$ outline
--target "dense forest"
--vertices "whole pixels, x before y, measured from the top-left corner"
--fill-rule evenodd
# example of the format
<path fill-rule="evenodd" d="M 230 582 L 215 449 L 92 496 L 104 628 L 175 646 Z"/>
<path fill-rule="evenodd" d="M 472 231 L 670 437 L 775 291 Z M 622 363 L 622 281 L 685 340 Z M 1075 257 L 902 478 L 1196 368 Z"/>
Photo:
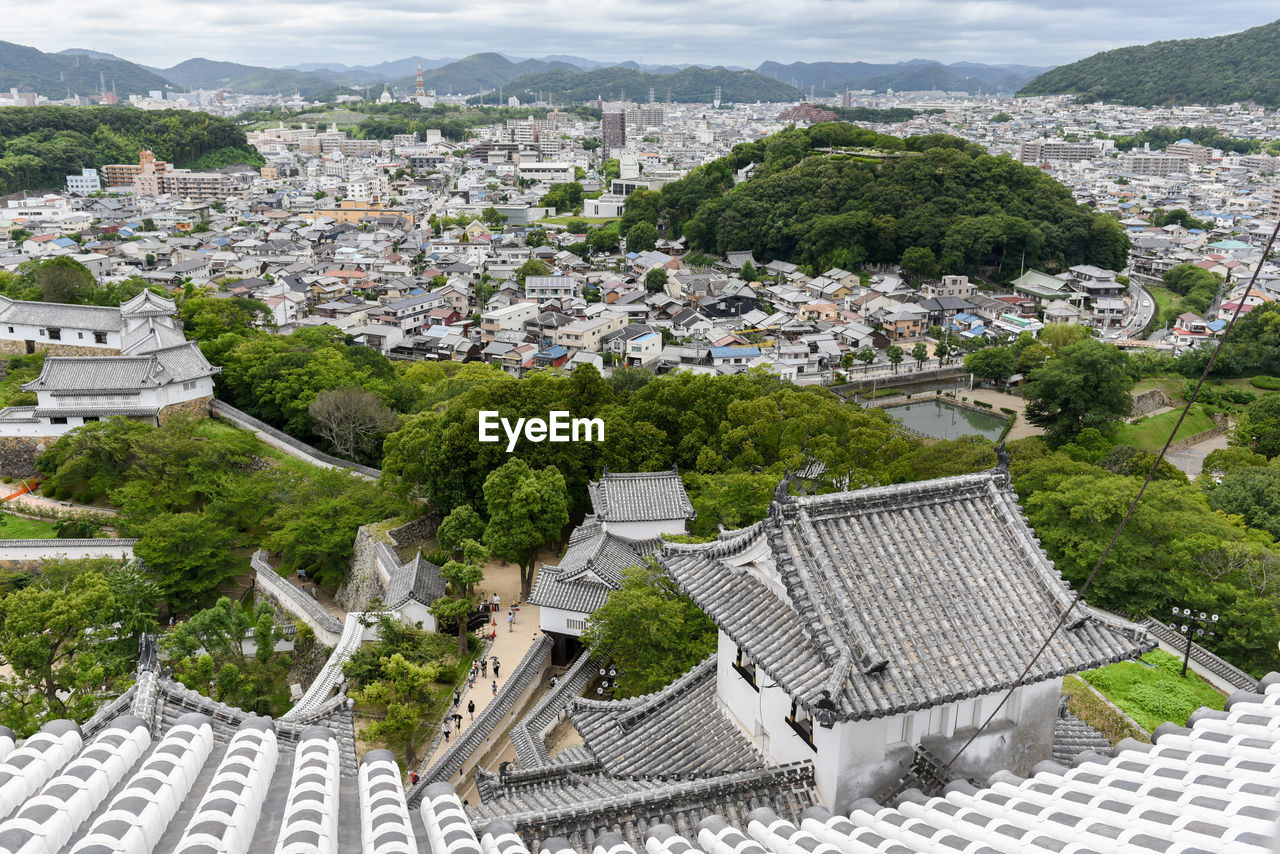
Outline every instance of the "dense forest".
<path fill-rule="evenodd" d="M 629 199 L 624 232 L 637 220 L 664 221 L 670 233 L 684 233 L 693 249 L 709 254 L 751 249 L 759 261 L 782 259 L 824 269 L 832 265 L 854 270 L 867 263 L 898 263 L 909 249 L 917 267 L 936 263 L 943 272 L 983 273 L 997 278 L 1013 276 L 1024 265 L 1055 271 L 1083 262 L 1118 271 L 1124 267 L 1130 243 L 1117 221 L 1077 204 L 1067 189 L 1049 176 L 1006 157 L 993 157 L 972 143 L 944 134 L 900 139 L 838 122 L 782 131 L 758 142 L 739 144 L 730 154 L 698 168 L 655 194 L 640 192 Z M 734 185 L 735 172 L 755 163 L 752 179 Z"/>
<path fill-rule="evenodd" d="M 0 90 L 6 91 L 12 87 L 34 92 L 52 99 L 66 98 L 68 94 L 91 96 L 101 93 L 103 86 L 124 98 L 131 94 L 144 94 L 153 90 L 174 90 L 169 81 L 144 67 L 118 58 L 73 51 L 58 53 L 46 53 L 31 47 L 0 41 Z"/>
<path fill-rule="evenodd" d="M 1280 20 L 1237 33 L 1210 38 L 1165 41 L 1102 52 L 1070 64 L 1055 68 L 1029 82 L 1018 95 L 1077 94 L 1085 101 L 1102 101 L 1140 106 L 1175 104 L 1223 104 L 1247 101 L 1270 107 L 1280 106 Z"/>
<path fill-rule="evenodd" d="M 359 123 L 353 131 L 353 136 L 364 139 L 390 139 L 393 135 L 417 132 L 422 136 L 429 129 L 439 129 L 444 138 L 454 141 L 463 141 L 471 129 L 478 126 L 505 122 L 509 119 L 544 118 L 549 110 L 543 108 L 517 108 L 489 106 L 477 106 L 464 109 L 445 105 L 421 107 L 414 102 L 382 105 L 365 104 L 360 111 L 370 115 Z M 589 121 L 599 121 L 600 111 L 594 108 L 578 106 L 566 109 L 571 116 Z"/>
<path fill-rule="evenodd" d="M 262 156 L 248 144 L 243 130 L 231 121 L 200 112 L 179 110 L 145 111 L 127 107 L 61 107 L 44 106 L 0 109 L 0 194 L 23 191 L 61 188 L 67 175 L 111 163 L 136 162 L 141 149 L 152 149 L 157 157 L 181 167 L 215 167 L 234 163 L 263 164 Z"/>

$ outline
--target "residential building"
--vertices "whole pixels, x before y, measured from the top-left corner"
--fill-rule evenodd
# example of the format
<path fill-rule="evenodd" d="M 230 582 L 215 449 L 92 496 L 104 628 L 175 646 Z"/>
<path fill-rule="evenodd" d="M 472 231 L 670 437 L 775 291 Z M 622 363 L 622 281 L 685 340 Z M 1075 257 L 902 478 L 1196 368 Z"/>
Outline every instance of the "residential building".
<path fill-rule="evenodd" d="M 92 168 L 83 168 L 80 175 L 67 175 L 66 180 L 66 192 L 71 195 L 86 196 L 100 192 L 102 187 L 98 172 Z"/>

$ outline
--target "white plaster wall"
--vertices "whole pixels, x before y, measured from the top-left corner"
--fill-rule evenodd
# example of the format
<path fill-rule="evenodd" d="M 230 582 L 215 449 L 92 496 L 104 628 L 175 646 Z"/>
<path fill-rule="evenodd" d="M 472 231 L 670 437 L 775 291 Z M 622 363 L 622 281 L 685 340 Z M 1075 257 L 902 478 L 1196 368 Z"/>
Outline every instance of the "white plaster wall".
<path fill-rule="evenodd" d="M 604 528 L 610 533 L 631 540 L 642 540 L 654 538 L 664 534 L 685 534 L 685 520 L 681 519 L 669 520 L 644 521 L 632 522 L 604 522 Z"/>
<path fill-rule="evenodd" d="M 580 612 L 548 607 L 541 607 L 540 612 L 540 628 L 545 632 L 553 632 L 576 637 L 582 634 L 582 630 L 569 625 L 568 620 L 585 620 L 588 615 Z"/>

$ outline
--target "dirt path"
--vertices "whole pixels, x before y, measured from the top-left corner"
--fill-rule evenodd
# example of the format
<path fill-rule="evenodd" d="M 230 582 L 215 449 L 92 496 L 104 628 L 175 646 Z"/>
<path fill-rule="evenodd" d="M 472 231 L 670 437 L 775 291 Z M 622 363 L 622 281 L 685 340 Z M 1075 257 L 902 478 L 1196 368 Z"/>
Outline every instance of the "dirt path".
<path fill-rule="evenodd" d="M 961 390 L 960 395 L 967 398 L 971 401 L 978 400 L 992 405 L 996 414 L 1000 414 L 999 409 L 1003 407 L 1014 410 L 1018 413 L 1017 419 L 1007 435 L 1006 442 L 1031 436 L 1043 435 L 1043 430 L 1027 422 L 1025 414 L 1026 401 L 1021 397 L 987 389 L 975 388 L 969 391 Z"/>

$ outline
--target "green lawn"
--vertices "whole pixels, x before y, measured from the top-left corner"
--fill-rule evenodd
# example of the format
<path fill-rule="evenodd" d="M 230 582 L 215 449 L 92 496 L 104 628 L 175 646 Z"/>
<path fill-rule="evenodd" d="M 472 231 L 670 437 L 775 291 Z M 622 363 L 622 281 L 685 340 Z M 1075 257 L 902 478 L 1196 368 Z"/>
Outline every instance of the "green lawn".
<path fill-rule="evenodd" d="M 14 516 L 7 513 L 0 512 L 0 539 L 8 540 L 19 539 L 53 539 L 57 536 L 52 522 Z"/>
<path fill-rule="evenodd" d="M 1185 303 L 1184 297 L 1163 287 L 1150 286 L 1146 289 L 1151 293 L 1156 302 L 1157 308 L 1157 316 L 1152 328 L 1162 326 L 1167 322 L 1171 325 L 1177 316 L 1192 309 Z"/>
<path fill-rule="evenodd" d="M 1119 663 L 1081 674 L 1084 679 L 1148 731 L 1152 731 L 1162 723 L 1167 721 L 1183 726 L 1192 712 L 1204 705 L 1220 711 L 1227 697 L 1191 670 L 1185 679 L 1180 676 L 1182 660 L 1158 649 L 1143 656 L 1143 661 L 1152 666 L 1133 661 Z"/>
<path fill-rule="evenodd" d="M 1181 410 L 1177 409 L 1154 416 L 1146 417 L 1128 424 L 1122 424 L 1117 428 L 1115 436 L 1117 442 L 1134 446 L 1153 452 L 1159 451 L 1180 415 Z M 1215 425 L 1204 406 L 1198 403 L 1191 407 L 1176 436 L 1174 442 L 1212 429 Z"/>

